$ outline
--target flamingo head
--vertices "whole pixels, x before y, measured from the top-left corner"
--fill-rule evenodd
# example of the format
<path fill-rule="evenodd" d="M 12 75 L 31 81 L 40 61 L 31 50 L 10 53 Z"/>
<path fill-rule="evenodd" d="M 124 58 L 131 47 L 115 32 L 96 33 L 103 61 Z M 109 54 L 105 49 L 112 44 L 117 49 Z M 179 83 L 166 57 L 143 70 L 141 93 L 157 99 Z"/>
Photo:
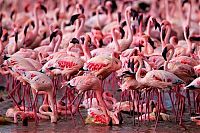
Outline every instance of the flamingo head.
<path fill-rule="evenodd" d="M 71 38 L 73 39 L 69 42 L 75 44 L 79 44 L 79 40 L 76 38 Z"/>
<path fill-rule="evenodd" d="M 161 26 L 154 17 L 153 19 L 152 17 L 153 24 L 154 22 L 155 30 L 158 28 L 160 32 L 161 30 Z"/>

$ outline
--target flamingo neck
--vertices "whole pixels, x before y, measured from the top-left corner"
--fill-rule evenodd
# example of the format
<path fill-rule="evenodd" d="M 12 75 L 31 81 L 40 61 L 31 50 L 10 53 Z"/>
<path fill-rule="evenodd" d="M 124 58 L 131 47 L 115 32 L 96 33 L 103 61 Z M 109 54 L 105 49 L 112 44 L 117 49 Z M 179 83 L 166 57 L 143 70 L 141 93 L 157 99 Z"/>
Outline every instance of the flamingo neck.
<path fill-rule="evenodd" d="M 166 5 L 165 8 L 166 20 L 169 21 L 170 21 L 169 9 L 169 5 L 168 0 L 165 0 L 164 3 Z"/>
<path fill-rule="evenodd" d="M 175 50 L 173 46 L 174 45 L 169 45 L 169 49 L 171 50 L 169 57 L 169 59 L 168 57 L 166 62 L 165 60 L 164 66 L 164 70 L 166 71 L 170 70 L 168 68 L 168 64 L 169 62 L 172 58 L 174 54 Z"/>
<path fill-rule="evenodd" d="M 55 45 L 54 52 L 53 50 L 54 53 L 57 52 L 62 40 L 62 35 L 59 35 L 59 38 Z"/>
<path fill-rule="evenodd" d="M 34 17 L 35 15 L 34 19 L 35 23 L 35 27 L 33 31 L 33 34 L 36 35 L 38 34 L 39 27 L 39 23 L 38 12 L 37 13 L 38 9 L 39 8 L 35 8 L 34 13 Z"/>
<path fill-rule="evenodd" d="M 127 24 L 128 30 L 128 38 L 123 39 L 123 45 L 122 43 L 121 48 L 122 46 L 121 51 L 127 49 L 129 47 L 133 40 L 133 32 L 131 28 L 130 17 L 128 13 L 128 11 L 126 11 L 125 14 L 125 19 Z"/>
<path fill-rule="evenodd" d="M 191 14 L 192 9 L 191 6 L 192 6 L 190 2 L 189 4 L 189 9 L 186 22 L 186 25 L 190 26 Z"/>
<path fill-rule="evenodd" d="M 164 37 L 165 44 L 169 43 L 169 40 L 171 32 L 171 25 L 167 25 L 167 32 L 165 38 Z"/>
<path fill-rule="evenodd" d="M 188 39 L 186 40 L 187 46 L 186 55 L 189 56 L 191 54 L 192 50 L 192 44 L 190 40 Z"/>
<path fill-rule="evenodd" d="M 113 41 L 115 46 L 114 51 L 120 51 L 120 46 L 117 40 L 115 32 L 115 28 L 112 29 L 112 33 Z"/>
<path fill-rule="evenodd" d="M 143 77 L 142 79 L 141 77 L 141 73 L 142 67 L 143 62 L 142 64 L 142 59 L 140 58 L 138 59 L 139 63 L 139 67 L 136 73 L 136 79 L 138 82 L 142 82 Z"/>
<path fill-rule="evenodd" d="M 86 60 L 92 59 L 91 58 L 92 56 L 90 51 L 88 47 L 88 43 L 89 41 L 90 40 L 86 39 L 83 46 L 83 51 L 85 58 L 86 56 Z"/>
<path fill-rule="evenodd" d="M 147 35 L 150 36 L 151 21 L 152 17 L 150 17 L 147 24 Z"/>
<path fill-rule="evenodd" d="M 85 22 L 85 18 L 82 18 L 81 21 L 80 27 L 78 29 L 75 35 L 75 38 L 79 38 L 80 35 L 83 30 Z"/>

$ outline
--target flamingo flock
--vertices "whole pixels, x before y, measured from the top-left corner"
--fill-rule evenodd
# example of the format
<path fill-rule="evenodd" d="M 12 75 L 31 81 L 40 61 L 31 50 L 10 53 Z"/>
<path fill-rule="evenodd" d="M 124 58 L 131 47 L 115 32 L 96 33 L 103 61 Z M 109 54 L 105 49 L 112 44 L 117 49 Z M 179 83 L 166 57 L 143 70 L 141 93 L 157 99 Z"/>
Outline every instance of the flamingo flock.
<path fill-rule="evenodd" d="M 126 123 L 123 119 L 121 113 L 129 113 L 133 118 L 134 123 L 142 121 L 155 121 L 155 128 L 160 119 L 165 120 L 171 119 L 175 121 L 184 128 L 184 114 L 197 114 L 190 119 L 200 125 L 199 117 L 200 109 L 200 44 L 200 1 L 196 0 L 179 0 L 175 1 L 169 0 L 140 0 L 136 1 L 130 0 L 59 0 L 27 0 L 22 3 L 18 0 L 12 1 L 13 0 L 2 1 L 0 3 L 0 69 L 1 77 L 6 79 L 6 83 L 0 82 L 4 86 L 9 98 L 13 100 L 13 106 L 7 110 L 6 116 L 14 118 L 14 123 L 18 123 L 20 117 L 24 125 L 28 125 L 28 120 L 34 119 L 36 124 L 42 119 L 49 120 L 53 123 L 57 123 L 62 116 L 70 116 L 75 123 L 74 116 L 78 113 L 83 120 L 80 109 L 85 108 L 88 112 L 87 120 L 82 123 L 93 123 L 109 125 Z M 166 103 L 166 96 L 170 99 L 171 108 L 167 108 Z M 122 97 L 116 97 L 117 92 Z"/>

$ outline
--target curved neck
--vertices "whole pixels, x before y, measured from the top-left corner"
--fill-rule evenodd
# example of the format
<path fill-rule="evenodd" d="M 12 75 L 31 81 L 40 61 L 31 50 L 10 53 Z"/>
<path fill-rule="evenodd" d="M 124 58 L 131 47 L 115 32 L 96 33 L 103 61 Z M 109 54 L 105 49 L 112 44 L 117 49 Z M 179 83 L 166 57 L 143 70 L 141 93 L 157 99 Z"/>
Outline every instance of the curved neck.
<path fill-rule="evenodd" d="M 168 0 L 166 0 L 164 1 L 165 7 L 166 19 L 167 20 L 169 21 L 170 16 L 169 15 L 169 5 Z"/>
<path fill-rule="evenodd" d="M 169 40 L 171 32 L 171 25 L 167 25 L 166 28 L 167 30 L 166 35 L 164 39 L 164 40 L 166 44 L 169 43 Z"/>
<path fill-rule="evenodd" d="M 65 0 L 61 0 L 60 5 L 61 3 L 60 7 L 60 11 L 61 13 L 65 13 Z"/>
<path fill-rule="evenodd" d="M 186 22 L 186 25 L 190 26 L 191 14 L 191 6 L 192 6 L 190 2 L 189 5 L 189 9 Z"/>
<path fill-rule="evenodd" d="M 81 22 L 80 26 L 76 32 L 75 37 L 76 38 L 80 38 L 78 37 L 82 34 L 81 33 L 83 30 L 85 22 L 85 18 L 81 18 Z"/>
<path fill-rule="evenodd" d="M 164 70 L 167 71 L 168 71 L 168 64 L 169 62 L 172 58 L 174 54 L 174 49 L 173 45 L 169 45 L 169 49 L 171 50 L 169 57 L 169 59 L 168 57 L 166 62 L 165 60 L 164 66 Z"/>
<path fill-rule="evenodd" d="M 188 39 L 186 40 L 187 46 L 186 55 L 189 56 L 192 51 L 192 42 Z"/>
<path fill-rule="evenodd" d="M 122 51 L 128 48 L 132 42 L 133 40 L 133 32 L 131 28 L 130 17 L 128 11 L 126 11 L 125 14 L 125 19 L 127 24 L 128 30 L 128 38 L 123 39 L 123 41 L 121 45 L 121 51 Z"/>
<path fill-rule="evenodd" d="M 59 35 L 59 38 L 55 45 L 53 53 L 57 52 L 62 40 L 62 35 Z"/>
<path fill-rule="evenodd" d="M 39 20 L 37 10 L 38 12 L 38 8 L 36 7 L 34 11 L 34 15 L 35 27 L 33 31 L 33 34 L 36 35 L 38 34 L 39 26 Z"/>
<path fill-rule="evenodd" d="M 88 45 L 89 39 L 86 39 L 83 45 L 83 51 L 84 55 L 86 58 L 86 60 L 89 60 L 92 56 L 89 49 Z"/>
<path fill-rule="evenodd" d="M 114 29 L 113 27 L 112 32 L 113 41 L 115 45 L 114 51 L 120 51 L 120 47 L 116 37 L 115 31 L 115 27 Z"/>
<path fill-rule="evenodd" d="M 142 82 L 141 74 L 139 73 L 141 73 L 142 65 L 143 65 L 142 60 L 141 58 L 138 59 L 139 65 L 139 67 L 136 73 L 136 79 L 138 82 Z"/>
<path fill-rule="evenodd" d="M 99 9 L 97 8 L 96 12 L 97 22 L 96 22 L 98 27 L 101 28 L 100 19 L 99 13 Z"/>

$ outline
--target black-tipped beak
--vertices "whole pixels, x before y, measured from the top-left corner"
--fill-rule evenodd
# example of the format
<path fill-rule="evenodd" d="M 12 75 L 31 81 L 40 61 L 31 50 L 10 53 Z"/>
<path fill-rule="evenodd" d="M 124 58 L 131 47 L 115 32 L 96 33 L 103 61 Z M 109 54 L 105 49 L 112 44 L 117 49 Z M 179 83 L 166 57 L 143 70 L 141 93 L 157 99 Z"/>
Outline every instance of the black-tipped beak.
<path fill-rule="evenodd" d="M 8 40 L 8 33 L 6 33 L 3 37 L 2 42 L 3 42 Z"/>
<path fill-rule="evenodd" d="M 60 12 L 57 12 L 56 15 L 56 20 L 58 21 L 59 20 Z"/>
<path fill-rule="evenodd" d="M 132 59 L 132 62 L 130 64 L 130 68 L 132 71 L 133 73 L 134 71 L 134 59 Z"/>
<path fill-rule="evenodd" d="M 186 36 L 187 40 L 189 37 L 190 31 L 189 30 L 189 26 L 186 26 L 185 28 Z"/>
<path fill-rule="evenodd" d="M 24 31 L 24 35 L 26 36 L 28 28 L 29 28 L 29 23 L 27 26 L 26 24 Z"/>
<path fill-rule="evenodd" d="M 6 60 L 10 58 L 9 56 L 4 55 L 3 60 Z"/>
<path fill-rule="evenodd" d="M 164 40 L 166 36 L 166 29 L 164 27 L 162 30 L 162 40 Z"/>
<path fill-rule="evenodd" d="M 40 7 L 45 13 L 46 14 L 47 13 L 47 9 L 44 5 L 40 5 Z"/>
<path fill-rule="evenodd" d="M 117 89 L 117 92 L 122 92 L 122 90 L 121 89 Z"/>
<path fill-rule="evenodd" d="M 189 0 L 182 0 L 182 7 L 183 7 L 185 3 L 190 2 Z"/>
<path fill-rule="evenodd" d="M 145 25 L 146 27 L 150 18 L 150 14 L 146 19 L 145 21 Z"/>
<path fill-rule="evenodd" d="M 139 44 L 139 51 L 141 52 L 142 51 L 142 47 L 145 47 L 141 44 Z"/>
<path fill-rule="evenodd" d="M 15 10 L 13 10 L 10 15 L 11 20 L 13 20 L 13 15 L 15 14 Z"/>
<path fill-rule="evenodd" d="M 130 59 L 128 61 L 127 67 L 130 68 L 131 64 Z"/>
<path fill-rule="evenodd" d="M 44 72 L 42 69 L 38 71 L 41 73 L 45 73 Z"/>
<path fill-rule="evenodd" d="M 19 31 L 15 32 L 15 43 L 19 42 L 18 41 L 18 32 Z"/>
<path fill-rule="evenodd" d="M 80 9 L 82 14 L 84 13 L 84 9 L 83 5 L 79 4 Z"/>
<path fill-rule="evenodd" d="M 121 27 L 123 27 L 127 25 L 126 21 L 124 21 L 121 23 Z"/>
<path fill-rule="evenodd" d="M 158 27 L 159 31 L 161 31 L 161 26 L 160 25 L 155 18 L 152 18 L 152 20 L 155 26 L 155 31 Z"/>
<path fill-rule="evenodd" d="M 121 40 L 125 35 L 125 32 L 122 27 L 118 28 L 120 29 L 121 36 Z"/>
<path fill-rule="evenodd" d="M 70 20 L 70 24 L 73 25 L 76 19 L 79 19 L 77 18 L 81 15 L 80 14 L 76 14 L 72 16 L 71 16 Z"/>
<path fill-rule="evenodd" d="M 152 40 L 149 36 L 148 41 L 149 43 L 152 47 L 154 50 L 156 48 L 154 44 L 154 40 L 153 42 Z"/>
<path fill-rule="evenodd" d="M 200 36 L 190 36 L 189 39 L 191 41 L 200 41 Z"/>
<path fill-rule="evenodd" d="M 50 36 L 50 43 L 52 41 L 54 37 L 56 37 L 58 31 L 57 30 L 53 32 L 52 32 Z"/>
<path fill-rule="evenodd" d="M 136 32 L 136 28 L 135 25 L 132 26 L 133 33 L 135 36 Z"/>
<path fill-rule="evenodd" d="M 31 25 L 34 29 L 35 28 L 35 24 L 34 21 L 31 21 Z"/>
<path fill-rule="evenodd" d="M 1 25 L 0 27 L 0 38 L 1 38 L 3 34 L 3 30 Z"/>
<path fill-rule="evenodd" d="M 68 12 L 71 6 L 71 4 L 69 4 L 65 9 L 66 12 Z"/>
<path fill-rule="evenodd" d="M 167 61 L 167 56 L 166 58 L 168 50 L 166 46 L 163 50 L 162 54 L 163 58 Z"/>
<path fill-rule="evenodd" d="M 84 44 L 85 40 L 85 38 L 83 37 L 80 38 L 82 44 Z"/>
<path fill-rule="evenodd" d="M 76 38 L 74 38 L 69 42 L 75 44 L 79 44 L 79 40 Z"/>
<path fill-rule="evenodd" d="M 72 86 L 68 81 L 67 86 L 72 89 L 76 86 Z"/>
<path fill-rule="evenodd" d="M 56 67 L 55 67 L 51 67 L 47 69 L 52 70 L 56 69 Z"/>
<path fill-rule="evenodd" d="M 118 12 L 117 16 L 118 14 L 118 21 L 120 24 L 121 20 L 121 12 Z"/>

